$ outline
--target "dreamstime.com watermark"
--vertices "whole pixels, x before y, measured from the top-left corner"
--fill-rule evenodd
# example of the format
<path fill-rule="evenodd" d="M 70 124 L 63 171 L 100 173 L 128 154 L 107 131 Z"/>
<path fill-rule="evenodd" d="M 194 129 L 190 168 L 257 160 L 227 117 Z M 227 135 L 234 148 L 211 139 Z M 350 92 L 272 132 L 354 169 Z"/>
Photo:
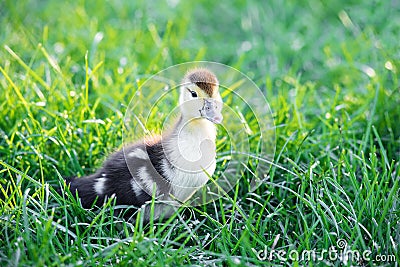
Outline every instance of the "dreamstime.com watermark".
<path fill-rule="evenodd" d="M 137 82 L 137 91 L 133 94 L 124 116 L 123 139 L 124 147 L 128 147 L 142 137 L 143 143 L 151 143 L 160 136 L 160 142 L 156 149 L 160 164 L 153 166 L 154 171 L 161 169 L 168 172 L 167 176 L 175 177 L 172 181 L 162 176 L 157 181 L 157 188 L 171 186 L 175 202 L 169 203 L 180 205 L 181 201 L 192 206 L 203 205 L 222 197 L 233 189 L 243 175 L 243 163 L 249 162 L 253 176 L 248 182 L 253 192 L 261 184 L 268 173 L 275 154 L 275 134 L 274 117 L 264 93 L 249 77 L 232 67 L 214 62 L 199 61 L 184 63 L 168 67 L 145 80 Z M 151 196 L 153 186 L 142 181 L 142 176 L 136 174 L 139 168 L 136 160 L 126 160 L 127 166 L 138 186 Z M 156 190 L 155 197 L 162 199 L 166 190 Z M 132 157 L 131 150 L 127 149 L 123 151 L 125 159 Z M 150 155 L 141 155 L 146 159 Z M 207 119 L 200 124 L 200 119 Z M 139 169 L 149 172 L 146 168 Z M 146 154 L 151 149 L 146 149 Z"/>
<path fill-rule="evenodd" d="M 389 255 L 381 254 L 374 255 L 371 250 L 363 250 L 365 251 L 353 250 L 348 247 L 347 241 L 343 239 L 339 239 L 336 244 L 336 246 L 332 246 L 328 249 L 323 249 L 319 251 L 315 249 L 311 250 L 304 250 L 300 252 L 297 250 L 270 249 L 266 246 L 261 250 L 257 251 L 253 247 L 252 250 L 260 261 L 271 261 L 278 260 L 282 262 L 291 261 L 296 262 L 300 262 L 304 261 L 309 262 L 329 261 L 334 262 L 339 261 L 345 264 L 349 263 L 363 263 L 372 261 L 376 263 L 381 262 L 396 262 L 396 257 L 392 254 Z"/>

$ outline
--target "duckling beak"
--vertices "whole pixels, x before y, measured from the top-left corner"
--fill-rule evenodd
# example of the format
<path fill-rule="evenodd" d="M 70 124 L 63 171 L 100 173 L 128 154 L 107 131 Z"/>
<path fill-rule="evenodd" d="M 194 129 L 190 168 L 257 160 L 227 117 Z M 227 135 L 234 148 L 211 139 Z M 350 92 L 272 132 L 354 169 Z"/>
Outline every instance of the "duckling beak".
<path fill-rule="evenodd" d="M 201 117 L 205 118 L 212 122 L 216 124 L 218 124 L 222 123 L 223 117 L 221 112 L 222 108 L 222 103 L 219 102 L 214 99 L 210 98 L 206 98 L 205 97 L 204 102 L 202 109 L 199 110 Z"/>

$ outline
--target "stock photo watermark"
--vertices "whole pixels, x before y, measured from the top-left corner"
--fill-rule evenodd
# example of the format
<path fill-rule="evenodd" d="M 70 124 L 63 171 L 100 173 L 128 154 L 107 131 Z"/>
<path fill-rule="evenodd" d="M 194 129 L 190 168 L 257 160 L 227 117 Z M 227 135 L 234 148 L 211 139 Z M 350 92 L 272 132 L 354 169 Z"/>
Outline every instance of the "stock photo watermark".
<path fill-rule="evenodd" d="M 290 250 L 269 248 L 265 245 L 263 250 L 257 250 L 252 247 L 252 250 L 260 261 L 273 261 L 277 260 L 283 262 L 291 261 L 292 262 L 320 262 L 325 261 L 336 262 L 338 261 L 344 264 L 351 263 L 358 263 L 358 264 L 370 262 L 381 263 L 388 263 L 396 261 L 396 256 L 392 254 L 375 254 L 370 250 L 363 250 L 363 251 L 351 249 L 345 239 L 339 239 L 334 246 L 329 247 L 329 249 L 324 249 L 318 250 L 316 249 L 299 251 L 294 249 Z"/>
<path fill-rule="evenodd" d="M 172 66 L 163 70 L 152 76 L 141 84 L 129 103 L 124 119 L 123 142 L 127 148 L 132 141 L 142 137 L 144 143 L 151 139 L 154 134 L 162 136 L 159 147 L 164 159 L 159 166 L 152 166 L 156 169 L 166 170 L 169 165 L 170 180 L 158 180 L 172 186 L 177 193 L 172 196 L 179 202 L 195 206 L 212 202 L 230 192 L 238 182 L 242 176 L 244 162 L 252 162 L 254 178 L 250 180 L 251 190 L 255 190 L 266 176 L 275 153 L 275 130 L 273 116 L 267 100 L 259 87 L 248 77 L 235 68 L 215 62 L 189 62 Z M 127 165 L 136 182 L 148 195 L 152 195 L 152 186 L 146 185 L 141 177 L 135 175 L 138 166 L 135 161 Z M 154 195 L 160 199 L 165 195 L 161 190 Z M 127 150 L 125 157 L 130 159 L 131 151 Z M 242 114 L 250 114 L 247 118 Z M 144 155 L 144 159 L 150 156 Z"/>

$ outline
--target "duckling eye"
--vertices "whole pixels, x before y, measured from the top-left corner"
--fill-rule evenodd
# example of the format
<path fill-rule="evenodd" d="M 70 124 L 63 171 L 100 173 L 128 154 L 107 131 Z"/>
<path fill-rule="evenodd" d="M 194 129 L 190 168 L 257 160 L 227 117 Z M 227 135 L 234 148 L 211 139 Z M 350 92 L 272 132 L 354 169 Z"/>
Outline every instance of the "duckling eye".
<path fill-rule="evenodd" d="M 198 92 L 193 91 L 188 88 L 187 88 L 189 92 L 190 92 L 192 97 L 195 98 L 198 96 L 197 93 Z"/>

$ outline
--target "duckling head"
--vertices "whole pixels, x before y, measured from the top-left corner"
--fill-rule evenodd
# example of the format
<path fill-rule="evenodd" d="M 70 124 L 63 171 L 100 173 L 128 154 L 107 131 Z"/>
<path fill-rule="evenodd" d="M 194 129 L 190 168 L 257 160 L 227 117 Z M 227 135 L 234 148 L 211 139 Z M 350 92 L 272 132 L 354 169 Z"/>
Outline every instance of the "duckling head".
<path fill-rule="evenodd" d="M 217 77 L 210 71 L 204 68 L 198 68 L 188 72 L 183 79 L 180 89 L 180 98 L 179 100 L 182 117 L 187 121 L 194 119 L 206 119 L 214 123 L 219 124 L 222 122 L 223 117 L 221 113 L 222 107 L 222 99 L 218 90 L 219 84 Z"/>

